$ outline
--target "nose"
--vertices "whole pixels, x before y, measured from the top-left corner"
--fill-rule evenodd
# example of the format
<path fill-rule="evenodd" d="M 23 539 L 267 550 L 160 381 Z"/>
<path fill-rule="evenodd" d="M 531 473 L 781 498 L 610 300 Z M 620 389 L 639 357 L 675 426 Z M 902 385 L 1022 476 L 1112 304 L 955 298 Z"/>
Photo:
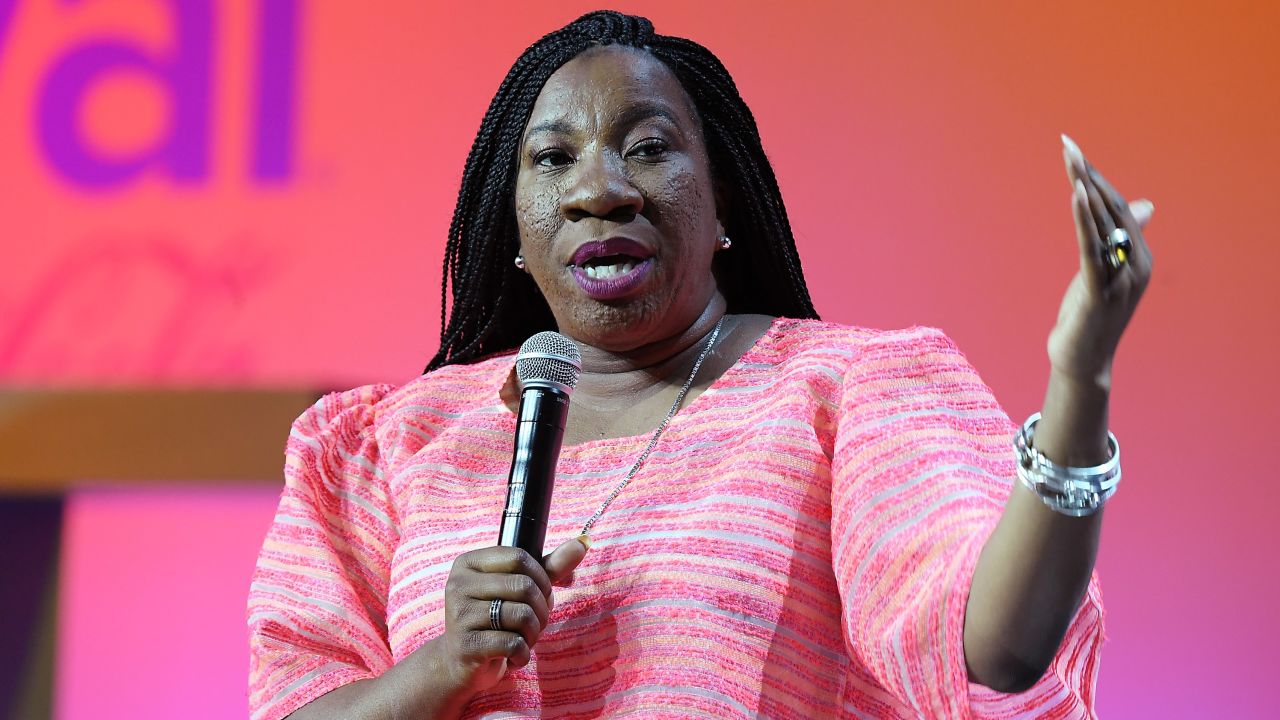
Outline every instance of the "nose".
<path fill-rule="evenodd" d="M 644 202 L 642 194 L 627 175 L 623 159 L 606 152 L 591 152 L 582 154 L 573 165 L 572 183 L 562 197 L 561 210 L 566 218 L 575 221 L 592 217 L 623 221 L 628 220 L 641 212 Z"/>

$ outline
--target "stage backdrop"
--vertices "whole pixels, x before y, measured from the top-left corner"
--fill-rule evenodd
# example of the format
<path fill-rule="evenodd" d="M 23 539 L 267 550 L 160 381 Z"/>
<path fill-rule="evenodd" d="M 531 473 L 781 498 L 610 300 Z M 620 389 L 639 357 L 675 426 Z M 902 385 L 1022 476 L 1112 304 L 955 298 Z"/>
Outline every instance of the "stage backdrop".
<path fill-rule="evenodd" d="M 655 20 L 659 31 L 696 38 L 722 57 L 754 110 L 786 198 L 815 301 L 826 319 L 878 327 L 939 325 L 957 340 L 1016 420 L 1039 407 L 1046 378 L 1045 340 L 1077 255 L 1057 135 L 1067 131 L 1125 194 L 1153 198 L 1154 281 L 1121 350 L 1115 375 L 1113 427 L 1125 446 L 1125 484 L 1109 512 L 1100 561 L 1108 628 L 1098 695 L 1104 717 L 1262 717 L 1275 706 L 1265 686 L 1280 663 L 1274 435 L 1280 419 L 1276 190 L 1280 185 L 1277 2 L 882 3 L 670 2 L 620 3 Z M 336 387 L 413 378 L 436 347 L 442 247 L 464 158 L 486 103 L 511 61 L 528 43 L 595 4 L 336 2 L 293 0 L 0 0 L 0 383 L 11 386 Z M 243 597 L 277 491 L 186 487 L 167 491 L 92 490 L 70 499 L 56 696 L 58 718 L 234 717 L 244 713 Z"/>

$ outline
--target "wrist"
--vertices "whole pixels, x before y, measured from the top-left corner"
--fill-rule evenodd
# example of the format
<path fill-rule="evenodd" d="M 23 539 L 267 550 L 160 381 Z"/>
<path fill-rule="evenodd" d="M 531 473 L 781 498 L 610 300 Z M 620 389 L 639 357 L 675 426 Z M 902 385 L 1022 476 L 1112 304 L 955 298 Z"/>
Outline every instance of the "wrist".
<path fill-rule="evenodd" d="M 1068 371 L 1051 365 L 1050 380 L 1050 387 L 1057 385 L 1075 394 L 1082 396 L 1092 396 L 1104 400 L 1108 397 L 1111 390 L 1112 376 L 1111 365 L 1108 365 L 1093 372 Z"/>
<path fill-rule="evenodd" d="M 383 697 L 392 700 L 393 716 L 396 720 L 425 717 L 441 720 L 448 718 L 458 718 L 476 692 L 460 678 L 456 663 L 451 662 L 444 635 L 427 642 L 377 679 L 382 683 Z"/>
<path fill-rule="evenodd" d="M 1042 420 L 1036 434 L 1036 447 L 1053 462 L 1069 466 L 1091 466 L 1105 461 L 1110 455 L 1107 442 L 1110 387 L 1109 373 L 1085 377 L 1061 373 L 1055 369 L 1051 374 L 1041 414 Z"/>

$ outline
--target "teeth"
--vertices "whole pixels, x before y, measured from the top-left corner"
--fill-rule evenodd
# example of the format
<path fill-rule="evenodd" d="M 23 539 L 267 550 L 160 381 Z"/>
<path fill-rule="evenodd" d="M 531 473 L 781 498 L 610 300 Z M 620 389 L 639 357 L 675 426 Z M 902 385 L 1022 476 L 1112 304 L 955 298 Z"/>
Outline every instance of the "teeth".
<path fill-rule="evenodd" d="M 601 280 L 611 279 L 618 276 L 624 275 L 632 271 L 637 264 L 633 261 L 626 261 L 622 263 L 608 265 L 584 266 L 584 272 L 589 278 Z"/>

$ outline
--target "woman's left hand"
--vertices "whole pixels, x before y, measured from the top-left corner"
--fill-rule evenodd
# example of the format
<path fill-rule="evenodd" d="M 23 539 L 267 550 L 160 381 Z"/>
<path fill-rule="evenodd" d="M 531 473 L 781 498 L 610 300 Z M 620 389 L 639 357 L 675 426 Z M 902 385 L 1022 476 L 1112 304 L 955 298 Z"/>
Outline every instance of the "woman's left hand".
<path fill-rule="evenodd" d="M 1063 135 L 1066 172 L 1074 188 L 1072 206 L 1079 249 L 1080 268 L 1067 289 L 1055 326 L 1049 336 L 1048 351 L 1054 373 L 1068 379 L 1096 383 L 1109 389 L 1112 363 L 1121 336 L 1150 280 L 1152 265 L 1152 256 L 1143 236 L 1143 229 L 1150 219 L 1155 206 L 1149 201 L 1140 199 L 1129 204 L 1084 157 L 1075 143 Z M 1113 267 L 1106 258 L 1109 238 L 1116 227 L 1127 231 L 1131 245 L 1118 267 Z"/>

